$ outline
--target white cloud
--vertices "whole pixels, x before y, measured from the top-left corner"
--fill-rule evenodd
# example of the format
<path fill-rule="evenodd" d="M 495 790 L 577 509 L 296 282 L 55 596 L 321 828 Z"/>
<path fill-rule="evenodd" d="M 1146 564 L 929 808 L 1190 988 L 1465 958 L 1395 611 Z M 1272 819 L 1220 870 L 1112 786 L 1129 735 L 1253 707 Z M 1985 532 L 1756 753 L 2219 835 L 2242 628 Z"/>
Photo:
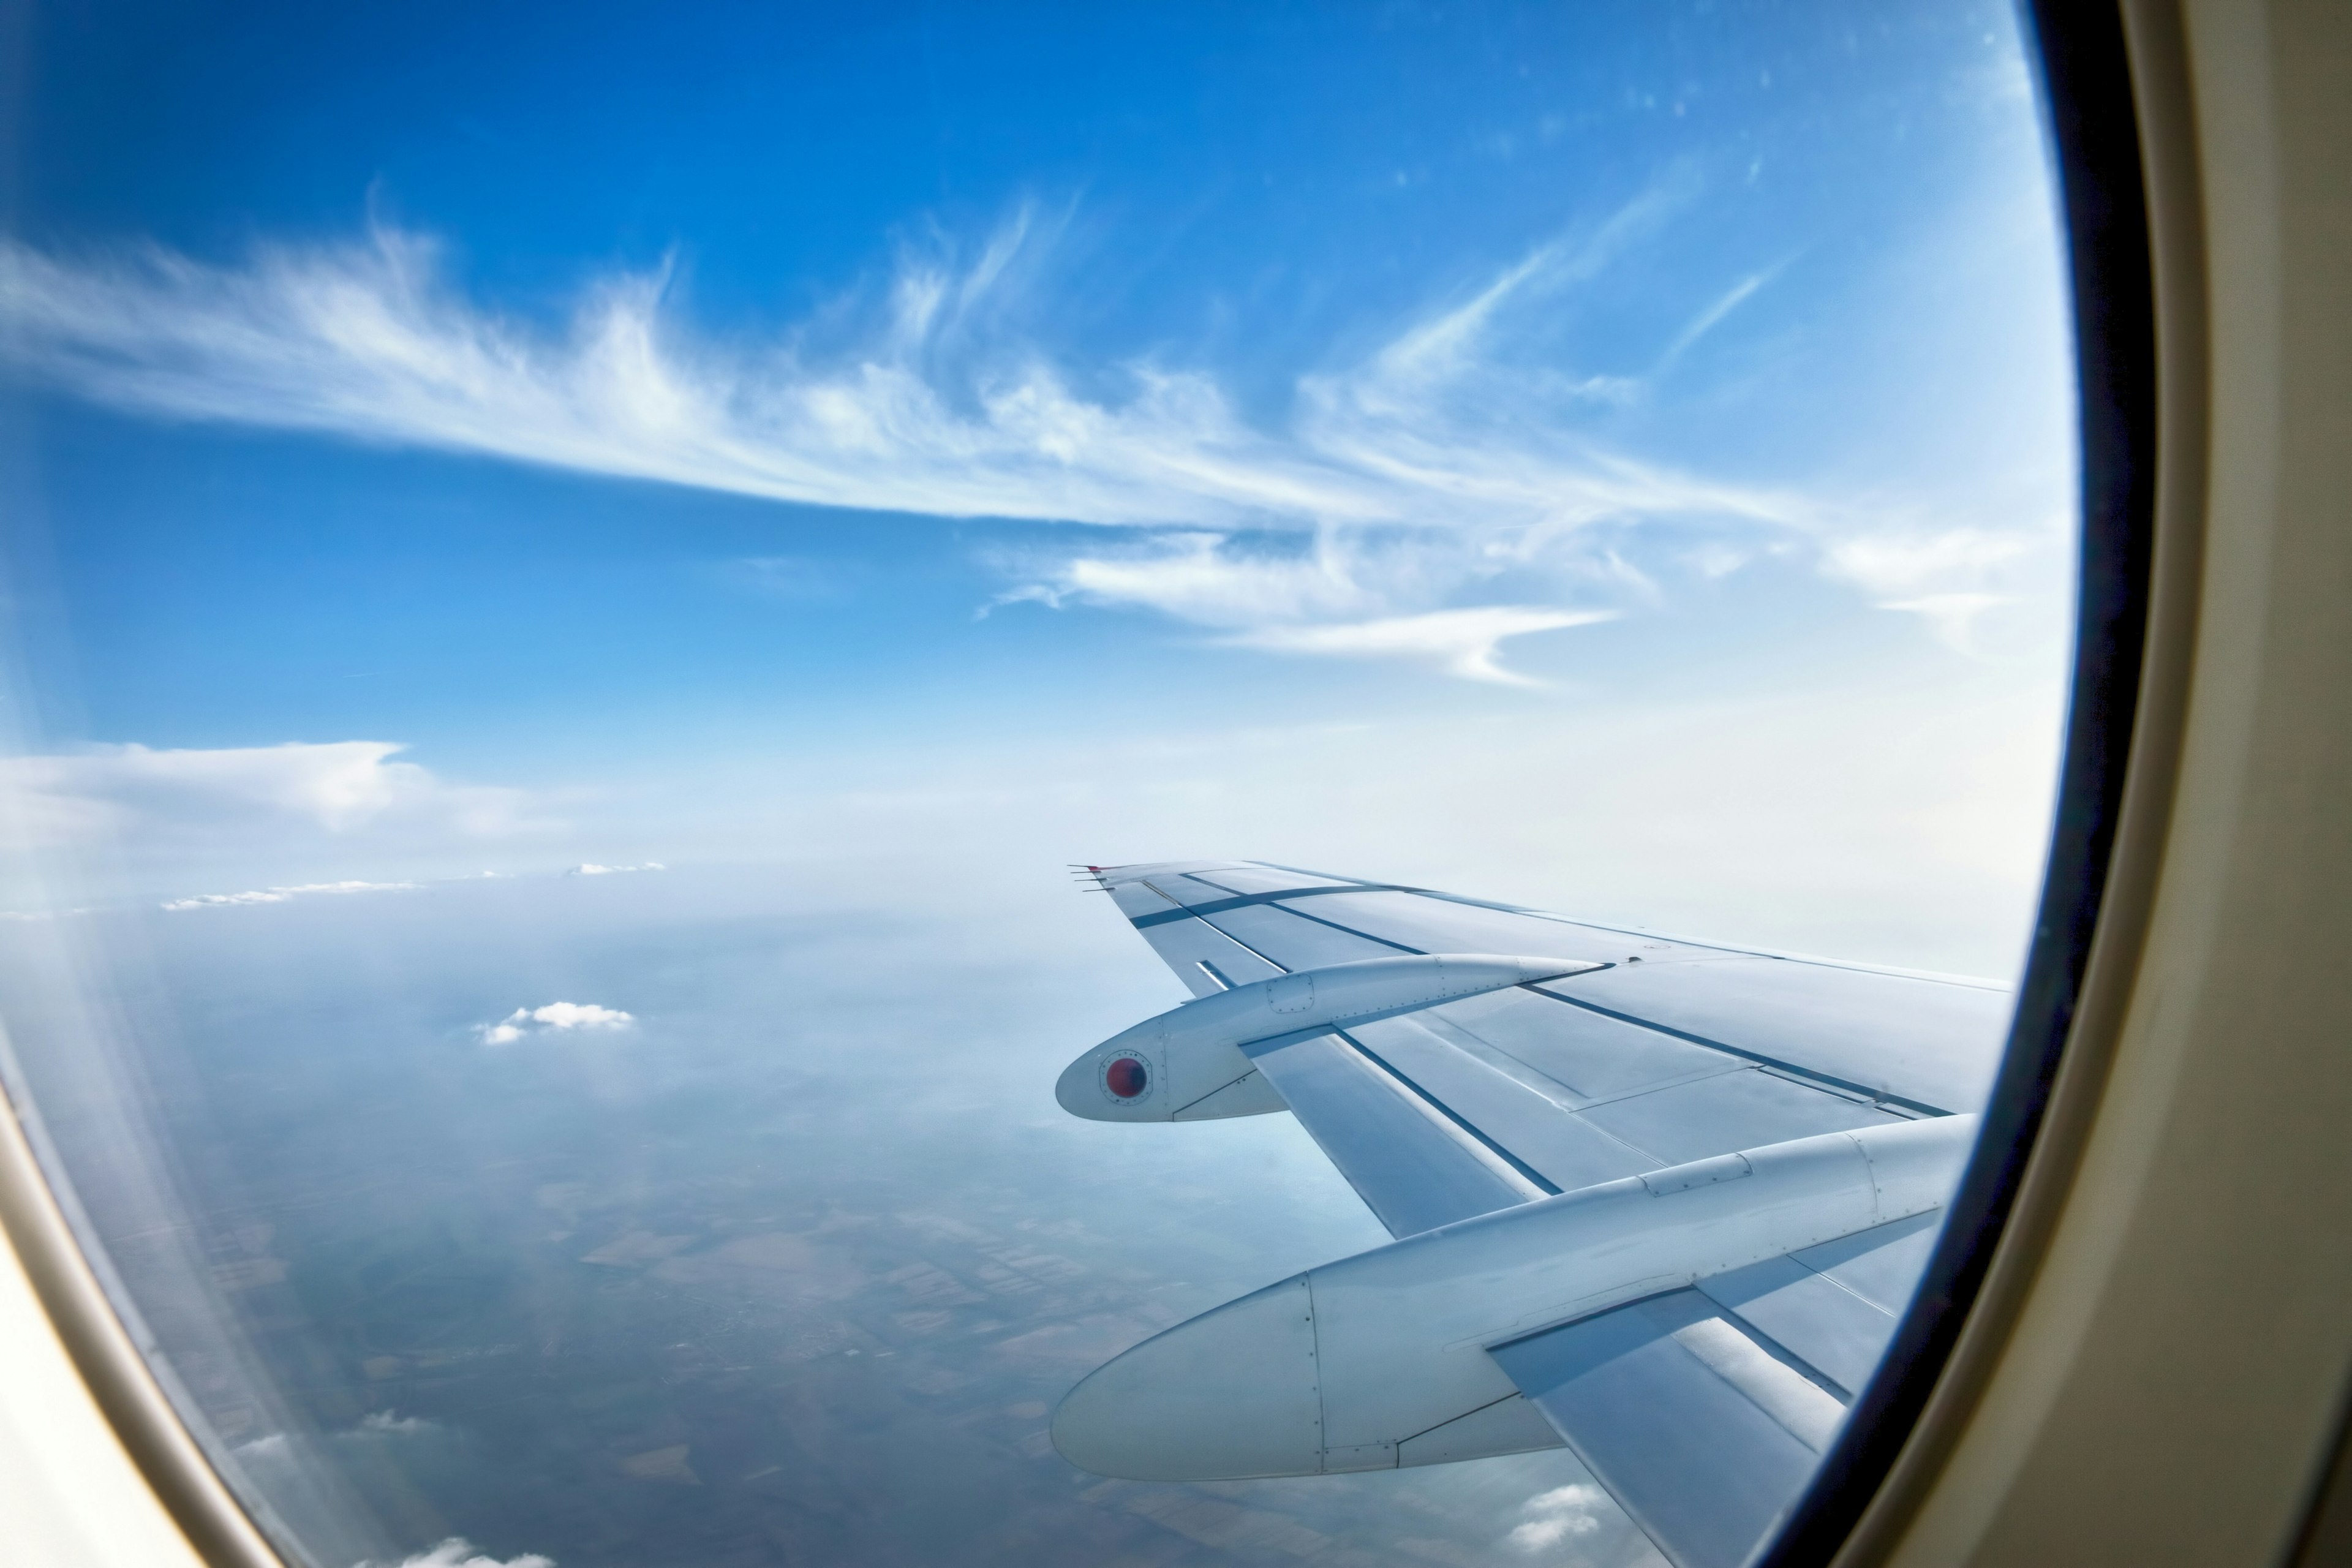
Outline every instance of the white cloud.
<path fill-rule="evenodd" d="M 20 366 L 82 397 L 154 416 L 313 431 L 838 508 L 1170 530 L 1142 550 L 1089 549 L 1027 566 L 1001 601 L 1149 607 L 1282 651 L 1385 654 L 1370 627 L 1442 611 L 1519 616 L 1524 606 L 1462 604 L 1501 563 L 1556 561 L 1565 539 L 1692 521 L 1817 552 L 1823 570 L 1880 601 L 1995 591 L 1984 577 L 2032 535 L 1962 525 L 1892 527 L 1851 502 L 1689 469 L 1609 446 L 1592 432 L 1593 405 L 1638 400 L 1648 382 L 1576 367 L 1515 365 L 1511 336 L 1547 300 L 1622 264 L 1698 194 L 1695 175 L 1678 169 L 1597 224 L 1536 248 L 1444 303 L 1366 335 L 1370 347 L 1295 380 L 1285 411 L 1253 421 L 1211 370 L 1150 355 L 1107 364 L 1062 364 L 1018 325 L 1045 296 L 1056 221 L 1024 209 L 961 261 L 949 242 L 903 256 L 886 285 L 835 301 L 771 341 L 720 341 L 684 321 L 668 268 L 595 281 L 561 326 L 530 323 L 467 297 L 431 238 L 383 226 L 347 244 L 260 245 L 239 265 L 212 265 L 155 246 L 70 257 L 0 239 L 0 329 Z M 332 826 L 379 813 L 404 764 L 352 753 L 311 782 L 303 805 Z M 1766 285 L 1769 268 L 1699 304 L 1658 361 L 1653 378 Z M 748 584 L 790 597 L 835 591 L 823 570 L 787 557 L 753 557 L 735 568 Z M 1313 534 L 1313 551 L 1237 555 L 1230 538 L 1246 529 Z M 1440 664 L 1470 679 L 1498 679 L 1490 643 Z"/>
<path fill-rule="evenodd" d="M 1108 544 L 1066 556 L 1009 563 L 1031 581 L 998 598 L 996 605 L 1030 600 L 1058 608 L 1076 604 L 1115 608 L 1147 608 L 1202 626 L 1235 632 L 1264 626 L 1368 617 L 1391 609 L 1401 600 L 1442 596 L 1477 574 L 1479 564 L 1458 539 L 1323 529 L 1303 551 L 1280 535 L 1242 547 L 1228 535 L 1191 531 L 1156 534 L 1139 542 Z"/>
<path fill-rule="evenodd" d="M 0 310 L 19 363 L 83 396 L 155 416 L 320 431 L 829 506 L 1115 524 L 1371 523 L 1491 526 L 1700 507 L 1776 516 L 1789 502 L 1654 469 L 1613 469 L 1544 431 L 1485 432 L 1439 405 L 1486 371 L 1484 341 L 1497 314 L 1517 300 L 1591 276 L 1679 198 L 1651 195 L 1630 205 L 1581 246 L 1548 246 L 1505 269 L 1465 304 L 1401 326 L 1360 365 L 1300 383 L 1305 418 L 1290 430 L 1253 428 L 1209 374 L 1148 362 L 1083 368 L 1086 384 L 1123 384 L 1123 395 L 1086 395 L 1034 346 L 996 328 L 1001 294 L 1019 287 L 1017 261 L 1041 244 L 1026 214 L 1005 225 L 968 268 L 918 257 L 903 262 L 879 316 L 848 343 L 821 353 L 819 327 L 859 313 L 845 302 L 778 342 L 723 344 L 698 339 L 670 310 L 667 275 L 612 277 L 589 289 L 565 331 L 549 333 L 475 305 L 450 284 L 432 240 L 385 227 L 342 246 L 262 246 L 243 266 L 215 267 L 156 247 L 72 259 L 0 242 Z"/>
<path fill-rule="evenodd" d="M 484 1044 L 495 1047 L 512 1043 L 527 1037 L 578 1030 L 609 1031 L 629 1028 L 636 1023 L 633 1014 L 595 1005 L 556 1002 L 535 1008 L 519 1008 L 498 1023 L 476 1026 Z"/>
<path fill-rule="evenodd" d="M 1980 627 L 1988 614 L 2039 595 L 2062 576 L 2053 565 L 2066 547 L 2070 530 L 2063 519 L 2051 518 L 2038 525 L 1997 529 L 1969 526 L 1938 528 L 1901 522 L 1856 532 L 1832 542 L 1824 552 L 1823 570 L 1861 588 L 1878 607 L 1922 617 L 1939 642 L 1965 656 L 1979 653 Z"/>
<path fill-rule="evenodd" d="M 1413 658 L 1461 678 L 1503 684 L 1536 685 L 1496 663 L 1497 645 L 1507 637 L 1613 618 L 1615 612 L 1523 605 L 1475 605 L 1404 615 L 1381 614 L 1399 605 L 1441 597 L 1456 585 L 1499 569 L 1495 555 L 1426 538 L 1370 537 L 1322 531 L 1308 552 L 1235 549 L 1228 536 L 1198 532 L 1161 535 L 1140 546 L 1087 552 L 1043 567 L 1038 580 L 1000 597 L 998 605 L 1032 599 L 1058 608 L 1073 602 L 1111 607 L 1144 607 L 1227 634 L 1225 644 L 1293 654 Z"/>
<path fill-rule="evenodd" d="M 1526 686 L 1540 684 L 1527 676 L 1503 668 L 1497 661 L 1498 646 L 1505 638 L 1605 621 L 1615 617 L 1612 611 L 1576 612 L 1525 606 L 1495 605 L 1450 610 L 1347 624 L 1265 627 L 1226 639 L 1236 645 L 1304 654 L 1399 657 L 1432 661 L 1451 674 L 1468 679 Z"/>
<path fill-rule="evenodd" d="M 495 835 L 520 826 L 524 795 L 514 790 L 447 784 L 420 764 L 389 760 L 404 748 L 393 742 L 351 741 L 242 748 L 156 750 L 139 744 L 99 745 L 74 753 L 0 759 L 0 815 L 12 819 L 22 842 L 59 845 L 172 830 L 212 832 L 233 822 L 297 824 L 331 835 L 343 835 L 390 821 L 404 821 L 471 835 Z"/>
<path fill-rule="evenodd" d="M 367 1414 L 361 1421 L 359 1430 L 365 1432 L 414 1436 L 435 1429 L 438 1424 L 421 1417 L 400 1417 L 393 1410 Z"/>
<path fill-rule="evenodd" d="M 1825 553 L 1825 569 L 1878 598 L 1920 595 L 1948 587 L 1956 579 L 1974 582 L 2030 554 L 2063 532 L 2063 525 L 2033 529 L 1992 530 L 1979 527 L 1887 528 L 1860 531 L 1829 544 Z"/>
<path fill-rule="evenodd" d="M 1960 653 L 1975 652 L 1975 631 L 1979 619 L 1988 612 L 2015 603 L 2011 595 L 1963 592 L 1930 595 L 1913 599 L 1884 602 L 1878 607 L 1921 616 L 1933 626 L 1938 639 Z"/>
<path fill-rule="evenodd" d="M 593 1028 L 614 1028 L 626 1026 L 634 1022 L 633 1016 L 627 1013 L 593 1005 L 582 1005 L 558 1002 L 532 1010 L 530 1016 L 531 1019 L 552 1029 Z"/>
<path fill-rule="evenodd" d="M 564 875 L 574 877 L 587 877 L 666 870 L 667 867 L 662 863 L 647 861 L 637 865 L 610 866 L 589 862 L 572 867 Z"/>
<path fill-rule="evenodd" d="M 1612 1506 L 1599 1487 L 1587 1484 L 1570 1484 L 1530 1498 L 1523 1506 L 1523 1511 L 1534 1516 L 1513 1529 L 1507 1539 L 1513 1546 L 1530 1553 L 1546 1551 L 1570 1538 L 1594 1533 L 1601 1526 L 1601 1511 Z"/>
<path fill-rule="evenodd" d="M 398 1568 L 555 1568 L 554 1560 L 538 1553 L 524 1553 L 510 1559 L 497 1559 L 478 1551 L 466 1539 L 451 1536 L 427 1551 L 404 1559 Z M 362 1562 L 356 1568 L 375 1568 L 372 1562 Z"/>
<path fill-rule="evenodd" d="M 1162 536 L 1146 549 L 1078 555 L 1056 564 L 1043 587 L 1050 591 L 1049 604 L 1069 596 L 1101 605 L 1145 606 L 1206 626 L 1231 626 L 1362 611 L 1378 606 L 1379 598 L 1357 582 L 1349 562 L 1334 537 L 1325 534 L 1317 552 L 1307 556 L 1236 555 L 1227 551 L 1223 535 L 1191 532 Z"/>
<path fill-rule="evenodd" d="M 164 901 L 160 908 L 171 911 L 284 902 L 295 898 L 320 894 L 343 894 L 417 889 L 421 884 L 415 882 L 371 882 L 355 879 L 334 882 L 286 886 L 226 894 L 195 895 Z"/>

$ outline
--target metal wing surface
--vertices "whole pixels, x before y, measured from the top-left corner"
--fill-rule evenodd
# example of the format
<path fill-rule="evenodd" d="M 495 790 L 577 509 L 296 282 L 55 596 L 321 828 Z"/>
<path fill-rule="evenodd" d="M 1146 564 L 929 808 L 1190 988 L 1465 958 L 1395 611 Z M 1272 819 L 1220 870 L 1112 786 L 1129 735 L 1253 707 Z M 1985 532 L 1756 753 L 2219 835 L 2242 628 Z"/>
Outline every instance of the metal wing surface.
<path fill-rule="evenodd" d="M 1795 1496 L 1881 1355 L 1922 1268 L 1998 1062 L 2011 999 L 2000 985 L 1677 939 L 1434 891 L 1231 860 L 1086 868 L 1196 998 L 1074 1062 L 1056 1092 L 1076 1115 L 1171 1121 L 1290 1110 L 1398 1242 L 1269 1287 L 1140 1344 L 1081 1384 L 1055 1416 L 1056 1443 L 1088 1468 L 1160 1479 L 1319 1473 L 1454 1460 L 1566 1444 L 1681 1568 L 1732 1568 Z"/>
<path fill-rule="evenodd" d="M 1397 954 L 1499 953 L 1554 956 L 1599 965 L 1567 978 L 1492 992 L 1261 1053 L 1256 1066 L 1392 1235 L 1402 1236 L 1540 1196 L 1790 1138 L 1980 1109 L 1998 1058 L 2011 1000 L 2006 987 L 1664 938 L 1430 891 L 1237 861 L 1105 868 L 1098 874 L 1121 910 L 1196 996 L 1297 971 Z"/>

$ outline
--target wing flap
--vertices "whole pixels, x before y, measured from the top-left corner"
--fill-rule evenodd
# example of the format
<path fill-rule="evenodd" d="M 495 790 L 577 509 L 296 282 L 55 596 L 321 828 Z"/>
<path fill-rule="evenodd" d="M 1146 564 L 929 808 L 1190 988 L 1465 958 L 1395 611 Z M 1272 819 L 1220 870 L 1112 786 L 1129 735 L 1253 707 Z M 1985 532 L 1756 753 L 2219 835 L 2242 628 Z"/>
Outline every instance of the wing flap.
<path fill-rule="evenodd" d="M 1544 1180 L 1553 1191 L 1567 1191 L 1658 1168 L 1664 1162 L 1612 1136 L 1588 1121 L 1568 1113 L 1561 1105 L 1529 1084 L 1444 1038 L 1415 1017 L 1400 1017 L 1352 1027 L 1350 1031 L 1380 1061 Z"/>
<path fill-rule="evenodd" d="M 1275 958 L 1290 969 L 1313 968 L 1365 959 L 1387 957 L 1424 951 L 1462 951 L 1454 949 L 1424 950 L 1387 942 L 1322 921 L 1304 910 L 1293 910 L 1280 904 L 1265 903 L 1205 912 L 1197 917 L 1234 940 Z M 1310 906 L 1318 900 L 1301 900 Z"/>
<path fill-rule="evenodd" d="M 1764 1262 L 1705 1281 L 1700 1288 L 1712 1300 L 1756 1327 L 1823 1374 L 1849 1399 L 1865 1383 L 1884 1354 L 1897 1318 L 1791 1258 Z"/>
<path fill-rule="evenodd" d="M 1394 1237 L 1410 1235 L 1544 1195 L 1541 1190 L 1394 1075 L 1380 1067 L 1343 1036 L 1327 1032 L 1302 1038 L 1287 1037 L 1247 1047 L 1245 1053 L 1343 1175 Z"/>
<path fill-rule="evenodd" d="M 1273 866 L 1199 862 L 1115 868 L 1105 875 L 1111 886 L 1143 881 L 1156 889 L 1152 914 L 1129 910 L 1131 920 L 1202 921 L 1282 969 L 1307 968 L 1388 952 L 1503 952 L 1596 960 L 1614 966 L 1547 989 L 1597 1017 L 1894 1102 L 1914 1111 L 1963 1113 L 1980 1108 L 1997 1063 L 2012 997 L 2006 987 L 1674 939 L 1394 885 L 1362 882 Z"/>
<path fill-rule="evenodd" d="M 1874 1371 L 1916 1282 L 1942 1216 L 1933 1211 L 1719 1274 L 1493 1349 L 1489 1353 L 1593 1474 L 1679 1568 L 1737 1568 L 1808 1481 L 1856 1393 Z M 1854 1280 L 1867 1280 L 1883 1303 L 1856 1293 Z"/>
<path fill-rule="evenodd" d="M 1496 1350 L 1490 1352 L 1601 1484 L 1678 1568 L 1737 1568 L 1809 1479 L 1843 1410 L 1832 1395 L 1770 1352 L 1698 1290 L 1685 1289 L 1645 1300 Z"/>
<path fill-rule="evenodd" d="M 1818 1132 L 1886 1124 L 1899 1114 L 1876 1097 L 1900 1078 L 1851 1058 L 1862 1035 L 1904 997 L 1958 994 L 1965 1010 L 2000 994 L 1630 933 L 1409 889 L 1231 861 L 1117 868 L 1100 873 L 1120 909 L 1196 997 L 1295 972 L 1405 952 L 1473 951 L 1462 942 L 1524 942 L 1530 951 L 1614 965 L 1586 974 L 1456 1000 L 1406 1017 L 1351 1027 L 1350 1037 L 1288 1053 L 1260 1070 L 1393 1235 L 1402 1236 L 1543 1194 Z M 1860 1075 L 1855 1081 L 1779 1062 L 1765 1047 Z M 1758 1048 L 1717 1041 L 1680 1024 L 1705 1025 Z M 1825 1057 L 1806 1046 L 1811 1030 L 1837 1047 Z M 1849 994 L 1869 1001 L 1850 1016 L 1837 1006 Z M 1900 1058 L 1899 1040 L 1880 1054 Z"/>

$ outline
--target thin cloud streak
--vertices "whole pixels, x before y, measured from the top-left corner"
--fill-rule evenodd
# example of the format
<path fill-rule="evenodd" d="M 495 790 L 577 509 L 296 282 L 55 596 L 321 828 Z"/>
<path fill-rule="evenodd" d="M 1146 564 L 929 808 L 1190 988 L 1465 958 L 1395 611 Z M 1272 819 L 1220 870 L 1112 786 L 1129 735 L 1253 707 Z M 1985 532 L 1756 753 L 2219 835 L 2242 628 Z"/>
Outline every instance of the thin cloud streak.
<path fill-rule="evenodd" d="M 1742 279 L 1693 319 L 1667 347 L 1660 360 L 1661 367 L 1674 363 L 1701 338 L 1720 323 L 1776 275 L 1780 268 L 1776 268 Z"/>
<path fill-rule="evenodd" d="M 334 882 L 281 886 L 226 894 L 204 894 L 166 900 L 159 907 L 169 912 L 209 908 L 236 907 L 283 902 L 299 898 L 322 894 L 346 895 L 354 893 L 415 889 L 423 885 L 415 881 L 374 882 L 361 880 L 345 880 Z"/>
<path fill-rule="evenodd" d="M 1197 532 L 1160 535 L 1138 547 L 1070 556 L 1036 569 L 1033 581 L 999 596 L 991 608 L 1025 601 L 1062 609 L 1074 603 L 1115 609 L 1144 608 L 1225 634 L 1214 640 L 1228 646 L 1293 655 L 1408 659 L 1461 679 L 1528 688 L 1543 684 L 1498 663 L 1499 644 L 1507 638 L 1614 618 L 1615 611 L 1516 605 L 1459 606 L 1398 615 L 1399 607 L 1442 599 L 1492 565 L 1444 537 L 1367 538 L 1362 531 L 1324 530 L 1306 553 L 1238 548 L 1228 536 Z"/>
<path fill-rule="evenodd" d="M 1361 552 L 1353 542 L 1326 530 L 1309 555 L 1236 552 L 1224 535 L 1191 531 L 1159 535 L 1139 547 L 1069 555 L 1032 567 L 1034 581 L 999 596 L 997 605 L 1033 601 L 1058 608 L 1072 601 L 1104 606 L 1148 608 L 1202 626 L 1232 630 L 1261 624 L 1370 614 L 1384 605 L 1384 584 L 1364 583 Z"/>
<path fill-rule="evenodd" d="M 1490 605 L 1446 610 L 1355 623 L 1267 627 L 1226 639 L 1233 645 L 1286 652 L 1348 657 L 1397 657 L 1434 662 L 1455 677 L 1495 684 L 1536 687 L 1544 683 L 1496 662 L 1501 641 L 1532 633 L 1593 624 L 1616 618 L 1612 611 L 1567 611 L 1528 606 Z"/>

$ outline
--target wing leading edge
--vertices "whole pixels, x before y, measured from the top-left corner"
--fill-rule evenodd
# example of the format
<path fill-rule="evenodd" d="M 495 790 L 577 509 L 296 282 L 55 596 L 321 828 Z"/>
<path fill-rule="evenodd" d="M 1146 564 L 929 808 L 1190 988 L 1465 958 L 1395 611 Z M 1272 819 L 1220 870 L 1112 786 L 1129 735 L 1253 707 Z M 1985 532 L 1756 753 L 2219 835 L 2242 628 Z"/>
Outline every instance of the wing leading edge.
<path fill-rule="evenodd" d="M 1078 1385 L 1055 1418 L 1056 1443 L 1083 1467 L 1146 1479 L 1291 1475 L 1450 1461 L 1565 1443 L 1682 1568 L 1727 1568 L 1744 1558 L 1801 1488 L 1883 1352 L 1916 1283 L 1997 1062 L 2011 998 L 1995 984 L 1675 939 L 1415 889 L 1243 861 L 1087 868 L 1196 999 L 1097 1048 L 1065 1073 L 1064 1105 L 1115 1121 L 1292 1111 L 1398 1242 L 1231 1303 L 1135 1348 Z M 1164 1020 L 1255 1010 L 1223 1039 L 1230 1057 L 1179 1091 L 1221 1094 L 1138 1114 L 1095 1109 L 1122 1051 L 1138 1076 Z M 1448 1298 L 1487 1302 L 1514 1270 L 1562 1293 L 1507 1322 L 1452 1334 L 1438 1357 L 1454 1384 L 1366 1423 L 1353 1387 L 1409 1388 Z M 1244 1373 L 1251 1335 L 1301 1339 L 1314 1398 Z M 1458 981 L 1351 1009 L 1332 1002 L 1375 974 L 1440 973 L 1451 964 Z M 1273 1012 L 1269 996 L 1321 994 L 1314 1013 Z M 1790 1220 L 1790 1172 L 1813 1184 Z M 1597 1252 L 1576 1237 L 1598 1223 L 1615 1238 Z M 1475 1283 L 1443 1261 L 1482 1257 Z M 1650 1257 L 1651 1272 L 1624 1278 L 1626 1256 Z M 1296 1395 L 1298 1410 L 1256 1410 L 1253 1404 Z"/>

